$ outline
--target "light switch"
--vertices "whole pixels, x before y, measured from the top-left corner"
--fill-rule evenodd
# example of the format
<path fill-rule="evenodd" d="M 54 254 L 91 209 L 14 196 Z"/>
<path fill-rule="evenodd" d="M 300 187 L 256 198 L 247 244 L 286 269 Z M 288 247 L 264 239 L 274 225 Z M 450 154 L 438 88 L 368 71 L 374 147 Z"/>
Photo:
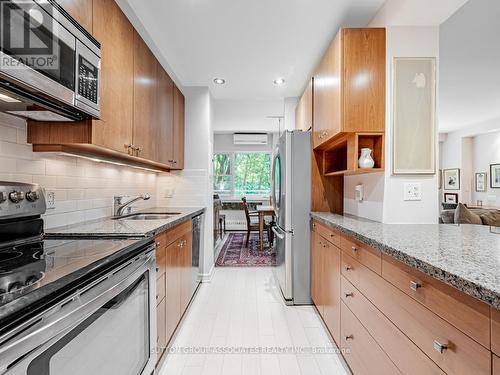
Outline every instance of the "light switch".
<path fill-rule="evenodd" d="M 422 187 L 421 183 L 405 183 L 404 186 L 404 201 L 421 201 L 422 199 Z"/>

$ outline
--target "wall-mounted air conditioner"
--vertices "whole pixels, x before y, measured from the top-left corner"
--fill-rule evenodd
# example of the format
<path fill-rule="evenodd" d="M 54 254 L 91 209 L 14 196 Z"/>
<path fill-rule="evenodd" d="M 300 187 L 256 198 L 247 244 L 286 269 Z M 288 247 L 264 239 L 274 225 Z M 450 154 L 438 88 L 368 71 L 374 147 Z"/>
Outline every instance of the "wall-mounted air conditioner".
<path fill-rule="evenodd" d="M 236 145 L 267 145 L 268 143 L 268 137 L 267 133 L 234 133 L 233 136 L 233 143 Z"/>

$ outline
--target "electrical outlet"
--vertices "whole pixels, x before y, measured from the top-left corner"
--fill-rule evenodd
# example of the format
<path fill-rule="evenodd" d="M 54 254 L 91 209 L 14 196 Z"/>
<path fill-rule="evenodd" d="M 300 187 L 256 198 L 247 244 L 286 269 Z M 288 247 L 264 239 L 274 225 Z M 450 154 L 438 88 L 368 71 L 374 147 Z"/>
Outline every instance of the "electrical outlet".
<path fill-rule="evenodd" d="M 174 194 L 174 189 L 172 188 L 169 188 L 165 189 L 164 199 L 165 198 L 172 198 Z"/>
<path fill-rule="evenodd" d="M 46 201 L 47 209 L 55 209 L 56 207 L 55 191 L 46 191 Z"/>
<path fill-rule="evenodd" d="M 422 199 L 422 187 L 421 183 L 405 183 L 404 186 L 404 201 L 421 201 Z"/>

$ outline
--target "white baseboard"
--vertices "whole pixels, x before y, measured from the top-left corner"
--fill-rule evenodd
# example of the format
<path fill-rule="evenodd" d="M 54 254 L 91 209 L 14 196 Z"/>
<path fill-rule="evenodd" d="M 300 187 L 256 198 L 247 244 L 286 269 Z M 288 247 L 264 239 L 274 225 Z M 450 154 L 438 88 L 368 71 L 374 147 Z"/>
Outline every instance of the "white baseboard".
<path fill-rule="evenodd" d="M 215 269 L 215 264 L 212 264 L 210 271 L 207 273 L 201 273 L 199 274 L 199 278 L 202 283 L 208 283 L 212 280 Z"/>

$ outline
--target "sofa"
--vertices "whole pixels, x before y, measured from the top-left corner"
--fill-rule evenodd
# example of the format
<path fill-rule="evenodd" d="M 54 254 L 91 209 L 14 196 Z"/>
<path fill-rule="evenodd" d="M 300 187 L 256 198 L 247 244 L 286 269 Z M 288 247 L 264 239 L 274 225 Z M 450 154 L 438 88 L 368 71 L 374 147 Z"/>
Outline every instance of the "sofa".
<path fill-rule="evenodd" d="M 457 204 L 449 204 L 443 203 L 443 207 L 440 214 L 439 222 L 443 224 L 476 224 L 481 225 L 496 226 L 500 227 L 500 210 L 483 208 L 469 208 L 465 205 L 461 203 Z"/>

